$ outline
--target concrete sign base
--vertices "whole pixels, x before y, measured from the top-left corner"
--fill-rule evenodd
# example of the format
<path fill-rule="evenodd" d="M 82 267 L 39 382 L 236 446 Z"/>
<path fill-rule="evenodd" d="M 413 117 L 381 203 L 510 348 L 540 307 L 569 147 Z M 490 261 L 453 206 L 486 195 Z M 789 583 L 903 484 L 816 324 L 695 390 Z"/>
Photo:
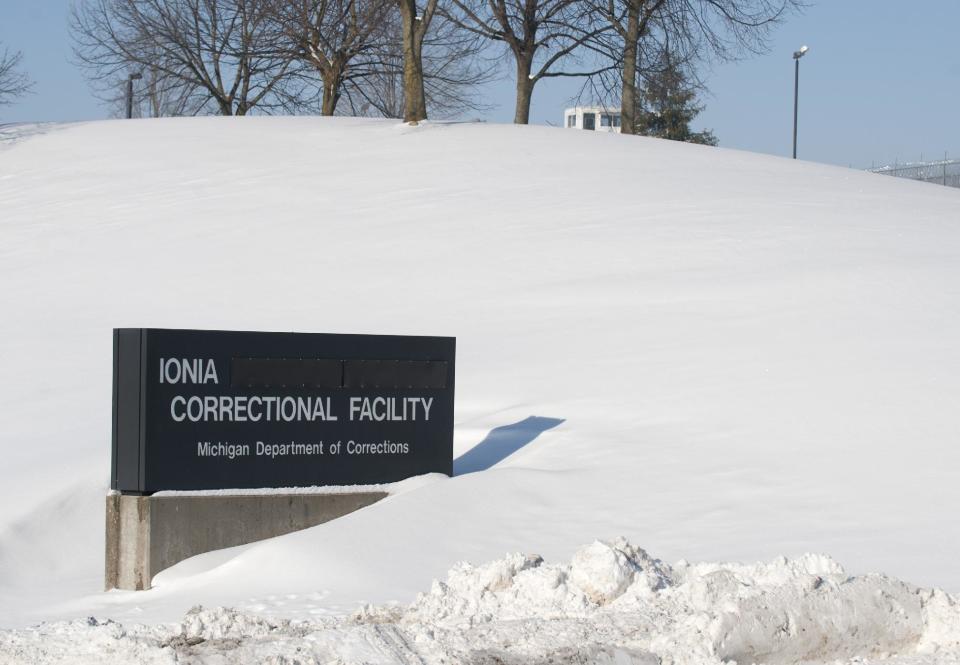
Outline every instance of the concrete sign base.
<path fill-rule="evenodd" d="M 106 542 L 105 589 L 149 590 L 154 574 L 192 556 L 214 550 L 253 542 L 321 524 L 369 505 L 388 495 L 384 492 L 352 493 L 242 494 L 227 495 L 191 494 L 140 496 L 112 493 L 106 497 Z"/>

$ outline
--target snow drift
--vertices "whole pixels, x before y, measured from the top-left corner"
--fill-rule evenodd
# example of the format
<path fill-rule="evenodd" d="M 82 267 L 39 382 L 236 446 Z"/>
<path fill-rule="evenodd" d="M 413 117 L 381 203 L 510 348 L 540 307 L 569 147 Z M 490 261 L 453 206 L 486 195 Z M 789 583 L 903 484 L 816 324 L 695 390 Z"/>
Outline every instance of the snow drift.
<path fill-rule="evenodd" d="M 958 592 L 960 469 L 957 409 L 960 395 L 960 191 L 842 169 L 728 150 L 547 128 L 431 123 L 415 128 L 380 121 L 304 118 L 199 118 L 48 126 L 6 130 L 0 149 L 0 414 L 0 627 L 97 616 L 93 632 L 178 620 L 197 603 L 276 621 L 342 621 L 362 604 L 404 607 L 458 561 L 492 561 L 507 551 L 536 552 L 547 561 L 570 561 L 582 543 L 623 535 L 667 560 L 745 561 L 828 551 L 860 580 L 877 571 L 920 585 Z M 458 339 L 456 477 L 418 479 L 376 505 L 315 529 L 191 559 L 159 575 L 149 593 L 102 593 L 103 499 L 109 469 L 111 333 L 122 326 L 456 335 Z M 931 607 L 897 582 L 827 582 L 782 601 L 742 597 L 724 567 L 701 592 L 735 599 L 736 622 L 717 614 L 707 626 L 732 654 L 762 654 L 778 629 L 840 634 L 855 617 L 825 619 L 823 603 L 848 604 L 895 624 L 890 640 L 910 645 L 935 629 L 921 615 Z M 697 588 L 697 575 L 680 567 L 658 569 L 604 568 L 595 574 L 591 557 L 572 562 L 568 578 L 601 613 L 641 586 L 658 598 Z M 843 659 L 873 638 L 866 624 L 863 641 L 829 647 Z M 546 575 L 543 563 L 509 577 Z M 775 613 L 789 605 L 799 613 L 787 622 Z M 788 660 L 809 652 L 776 647 Z"/>

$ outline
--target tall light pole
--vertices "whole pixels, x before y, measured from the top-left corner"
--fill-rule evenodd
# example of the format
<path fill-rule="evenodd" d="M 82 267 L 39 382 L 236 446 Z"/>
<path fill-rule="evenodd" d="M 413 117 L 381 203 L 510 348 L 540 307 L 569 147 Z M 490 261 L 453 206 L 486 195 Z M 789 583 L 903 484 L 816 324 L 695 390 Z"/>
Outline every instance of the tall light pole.
<path fill-rule="evenodd" d="M 142 79 L 142 73 L 138 72 L 129 74 L 127 82 L 126 99 L 126 118 L 131 120 L 133 109 L 133 81 Z"/>
<path fill-rule="evenodd" d="M 794 108 L 793 141 L 793 159 L 797 158 L 797 136 L 798 114 L 799 71 L 799 60 L 808 52 L 809 48 L 805 45 L 792 54 L 795 61 L 795 85 Z"/>

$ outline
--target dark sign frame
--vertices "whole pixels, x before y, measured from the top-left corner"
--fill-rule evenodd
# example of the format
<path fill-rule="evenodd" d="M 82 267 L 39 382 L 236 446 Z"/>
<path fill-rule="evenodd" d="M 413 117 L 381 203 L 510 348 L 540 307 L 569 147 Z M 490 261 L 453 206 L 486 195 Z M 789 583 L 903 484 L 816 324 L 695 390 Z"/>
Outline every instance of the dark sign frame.
<path fill-rule="evenodd" d="M 126 494 L 144 495 L 163 490 L 200 490 L 379 484 L 432 472 L 452 475 L 455 361 L 456 338 L 440 337 L 121 328 L 114 330 L 113 417 L 111 488 Z"/>

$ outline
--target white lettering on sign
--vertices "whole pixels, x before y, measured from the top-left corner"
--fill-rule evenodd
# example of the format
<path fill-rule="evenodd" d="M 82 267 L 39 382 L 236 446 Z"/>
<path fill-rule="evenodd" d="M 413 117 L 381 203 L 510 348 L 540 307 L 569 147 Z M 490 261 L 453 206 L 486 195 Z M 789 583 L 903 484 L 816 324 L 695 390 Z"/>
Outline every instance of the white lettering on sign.
<path fill-rule="evenodd" d="M 208 441 L 197 441 L 197 456 L 202 457 L 226 457 L 231 460 L 238 457 L 251 455 L 249 444 L 236 444 L 221 442 L 212 443 Z"/>
<path fill-rule="evenodd" d="M 394 442 L 388 439 L 380 442 L 370 443 L 358 443 L 352 440 L 347 441 L 346 452 L 351 455 L 366 454 L 408 454 L 410 449 L 408 442 Z"/>
<path fill-rule="evenodd" d="M 274 458 L 281 456 L 310 455 L 324 455 L 324 445 L 322 441 L 318 443 L 300 443 L 293 441 L 287 443 L 273 444 L 256 441 L 256 455 L 261 456 L 267 456 Z"/>
<path fill-rule="evenodd" d="M 433 398 L 411 397 L 350 397 L 350 420 L 369 421 L 396 421 L 419 420 L 422 406 L 422 419 L 429 421 Z"/>
<path fill-rule="evenodd" d="M 212 359 L 200 359 L 160 358 L 160 383 L 177 384 L 205 384 L 209 383 L 218 384 L 219 382 L 215 364 Z"/>
<path fill-rule="evenodd" d="M 176 422 L 247 422 L 272 421 L 276 422 L 313 421 L 337 421 L 338 417 L 332 413 L 330 397 L 256 396 L 200 395 L 188 396 L 178 395 L 172 398 L 170 405 L 170 416 Z"/>
<path fill-rule="evenodd" d="M 174 422 L 290 422 L 337 421 L 339 417 L 332 412 L 332 397 L 253 395 L 196 395 L 190 396 L 176 395 L 170 401 L 170 416 Z M 349 415 L 351 421 L 429 421 L 434 397 L 349 397 Z"/>

